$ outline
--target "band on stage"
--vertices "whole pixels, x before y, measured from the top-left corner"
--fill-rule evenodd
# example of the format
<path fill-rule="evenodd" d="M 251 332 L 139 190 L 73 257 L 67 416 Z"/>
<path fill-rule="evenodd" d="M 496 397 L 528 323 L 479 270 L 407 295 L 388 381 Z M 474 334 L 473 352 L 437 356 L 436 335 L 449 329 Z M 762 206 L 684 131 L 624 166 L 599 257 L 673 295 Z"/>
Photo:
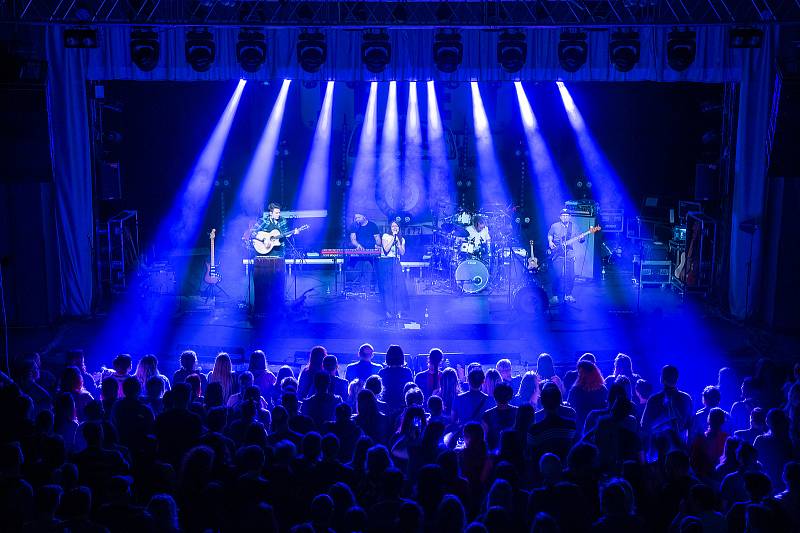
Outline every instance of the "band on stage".
<path fill-rule="evenodd" d="M 428 246 L 425 266 L 445 272 L 444 277 L 452 277 L 455 291 L 467 293 L 475 293 L 498 287 L 502 280 L 507 280 L 511 290 L 511 271 L 520 265 L 525 274 L 516 281 L 517 285 L 535 285 L 545 301 L 548 300 L 538 275 L 547 269 L 536 257 L 532 240 L 530 249 L 514 247 L 510 230 L 503 229 L 506 215 L 474 213 L 462 210 L 437 222 L 434 226 L 433 246 Z M 323 254 L 333 257 L 346 265 L 350 287 L 367 298 L 376 286 L 386 319 L 401 318 L 409 313 L 409 299 L 401 263 L 408 250 L 408 243 L 399 222 L 393 219 L 384 232 L 363 213 L 354 213 L 351 225 L 346 229 L 345 248 L 323 250 Z M 266 315 L 283 309 L 285 289 L 285 259 L 287 248 L 293 248 L 292 238 L 308 226 L 290 228 L 277 203 L 270 203 L 262 216 L 253 222 L 242 237 L 243 243 L 250 252 L 253 264 L 254 314 Z M 549 256 L 550 303 L 574 302 L 575 245 L 585 243 L 587 234 L 599 231 L 599 226 L 581 234 L 572 221 L 568 210 L 564 209 L 547 232 L 547 252 Z M 498 227 L 490 228 L 490 223 L 496 223 Z M 492 277 L 495 285 L 488 284 Z"/>

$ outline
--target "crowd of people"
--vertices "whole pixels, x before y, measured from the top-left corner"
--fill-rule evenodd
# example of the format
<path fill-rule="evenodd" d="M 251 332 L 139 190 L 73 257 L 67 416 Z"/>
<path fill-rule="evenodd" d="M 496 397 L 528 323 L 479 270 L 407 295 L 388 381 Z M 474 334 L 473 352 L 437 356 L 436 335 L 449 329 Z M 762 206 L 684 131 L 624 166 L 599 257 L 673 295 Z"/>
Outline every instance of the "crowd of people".
<path fill-rule="evenodd" d="M 131 355 L 117 355 L 110 370 L 90 375 L 81 351 L 68 352 L 64 367 L 45 369 L 37 353 L 14 360 L 9 376 L 0 372 L 0 404 L 5 415 L 0 434 L 0 531 L 115 531 L 478 532 L 800 532 L 800 363 L 788 371 L 769 359 L 761 359 L 745 378 L 726 366 L 696 400 L 680 388 L 678 367 L 663 366 L 658 385 L 634 372 L 632 358 L 619 353 L 605 378 L 593 354 L 583 354 L 572 369 L 559 376 L 550 354 L 539 354 L 534 369 L 518 375 L 508 358 L 489 366 L 450 362 L 439 348 L 430 350 L 426 368 L 414 374 L 400 345 L 389 345 L 383 365 L 373 361 L 373 346 L 363 344 L 354 363 L 344 365 L 321 345 L 311 348 L 306 366 L 270 368 L 264 351 L 251 352 L 246 370 L 235 372 L 230 355 L 220 352 L 207 375 L 199 370 L 196 353 L 185 350 L 171 379 L 161 373 L 155 355 L 141 356 L 134 371 Z"/>

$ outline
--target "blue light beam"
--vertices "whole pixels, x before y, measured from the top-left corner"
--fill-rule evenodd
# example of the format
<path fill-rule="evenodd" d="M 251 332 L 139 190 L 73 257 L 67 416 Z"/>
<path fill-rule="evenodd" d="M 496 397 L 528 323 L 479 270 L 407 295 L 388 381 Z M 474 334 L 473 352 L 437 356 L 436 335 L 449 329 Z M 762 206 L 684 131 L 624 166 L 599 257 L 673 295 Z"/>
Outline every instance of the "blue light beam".
<path fill-rule="evenodd" d="M 376 155 L 377 131 L 377 82 L 374 81 L 370 83 L 369 95 L 358 146 L 348 199 L 346 215 L 349 222 L 355 214 L 366 210 L 375 196 L 375 182 L 374 177 L 377 160 Z"/>
<path fill-rule="evenodd" d="M 507 206 L 509 202 L 505 182 L 495 154 L 491 132 L 477 81 L 472 81 L 471 85 L 474 129 L 479 170 L 480 174 L 477 178 L 480 193 L 481 207 L 485 208 L 489 206 Z"/>

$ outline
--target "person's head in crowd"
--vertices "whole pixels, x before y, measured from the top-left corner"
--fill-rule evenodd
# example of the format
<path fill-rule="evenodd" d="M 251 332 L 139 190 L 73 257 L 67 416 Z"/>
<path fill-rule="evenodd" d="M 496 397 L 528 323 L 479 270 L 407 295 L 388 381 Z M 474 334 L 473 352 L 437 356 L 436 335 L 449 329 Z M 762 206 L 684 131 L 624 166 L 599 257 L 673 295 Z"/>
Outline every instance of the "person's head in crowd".
<path fill-rule="evenodd" d="M 132 357 L 128 354 L 119 354 L 113 359 L 112 365 L 117 375 L 122 376 L 127 375 L 130 373 L 132 366 Z"/>
<path fill-rule="evenodd" d="M 145 391 L 148 398 L 153 399 L 158 399 L 162 398 L 165 390 L 164 381 L 160 377 L 154 376 L 149 378 L 145 386 Z M 193 375 L 197 380 L 199 385 L 199 377 Z M 188 376 L 187 379 L 188 382 Z"/>
<path fill-rule="evenodd" d="M 689 490 L 689 498 L 688 496 L 689 512 L 692 514 L 698 516 L 705 513 L 714 511 L 716 496 L 713 489 L 705 484 L 699 483 L 692 486 Z"/>
<path fill-rule="evenodd" d="M 482 388 L 483 392 L 487 394 L 488 396 L 493 397 L 495 386 L 502 381 L 500 373 L 496 369 L 492 368 L 487 370 L 485 374 L 485 379 Z"/>
<path fill-rule="evenodd" d="M 538 512 L 535 516 L 531 525 L 530 533 L 560 533 L 561 530 L 557 521 L 553 516 L 545 512 Z"/>
<path fill-rule="evenodd" d="M 710 409 L 719 406 L 721 400 L 721 396 L 719 388 L 713 385 L 708 385 L 710 386 L 706 386 L 702 392 L 702 398 L 703 404 L 706 408 Z"/>
<path fill-rule="evenodd" d="M 54 419 L 52 411 L 48 410 L 43 410 L 36 414 L 35 426 L 37 431 L 42 434 L 49 434 L 53 429 Z"/>
<path fill-rule="evenodd" d="M 405 409 L 402 414 L 400 423 L 399 434 L 406 436 L 413 436 L 415 438 L 420 438 L 427 424 L 427 419 L 424 410 L 419 406 L 412 406 Z"/>
<path fill-rule="evenodd" d="M 720 464 L 724 464 L 728 466 L 734 466 L 738 465 L 737 452 L 742 441 L 738 438 L 733 436 L 728 436 L 725 442 L 722 455 L 720 458 Z"/>
<path fill-rule="evenodd" d="M 744 473 L 744 481 L 745 489 L 753 502 L 761 502 L 771 494 L 772 490 L 772 484 L 767 474 L 759 471 L 748 471 Z"/>
<path fill-rule="evenodd" d="M 180 355 L 179 359 L 181 368 L 182 369 L 188 372 L 194 372 L 195 368 L 197 364 L 197 355 L 195 351 L 191 350 L 184 350 Z"/>
<path fill-rule="evenodd" d="M 333 376 L 338 376 L 338 360 L 336 356 L 331 354 L 329 354 L 324 357 L 323 362 L 323 370 Z"/>
<path fill-rule="evenodd" d="M 15 364 L 16 370 L 17 380 L 24 383 L 32 381 L 37 381 L 39 378 L 39 369 L 35 361 L 30 358 L 25 358 Z"/>
<path fill-rule="evenodd" d="M 539 401 L 540 393 L 540 385 L 539 376 L 532 370 L 524 373 L 521 378 L 517 394 L 521 403 L 527 403 L 531 405 L 535 408 Z"/>
<path fill-rule="evenodd" d="M 413 386 L 407 390 L 404 396 L 405 404 L 406 407 L 418 406 L 422 406 L 424 403 L 424 395 L 419 387 Z"/>
<path fill-rule="evenodd" d="M 399 345 L 393 344 L 387 348 L 386 357 L 386 366 L 391 367 L 401 367 L 405 365 L 405 357 L 404 353 L 402 349 Z"/>
<path fill-rule="evenodd" d="M 126 399 L 135 399 L 140 396 L 142 387 L 138 379 L 134 377 L 129 377 L 124 380 L 122 386 L 123 394 Z"/>
<path fill-rule="evenodd" d="M 718 377 L 717 386 L 721 392 L 729 391 L 738 389 L 739 385 L 738 377 L 734 369 L 727 367 L 721 367 L 718 372 Z"/>
<path fill-rule="evenodd" d="M 255 350 L 250 353 L 249 359 L 248 370 L 253 374 L 265 372 L 267 369 L 267 365 L 266 354 L 261 350 Z"/>
<path fill-rule="evenodd" d="M 592 362 L 585 360 L 578 363 L 577 369 L 578 373 L 578 377 L 573 386 L 579 389 L 590 391 L 598 390 L 604 386 L 604 380 L 597 366 Z"/>
<path fill-rule="evenodd" d="M 377 375 L 372 375 L 365 381 L 364 389 L 371 391 L 376 398 L 377 398 L 381 395 L 383 388 L 381 377 Z"/>
<path fill-rule="evenodd" d="M 290 418 L 296 416 L 299 411 L 299 401 L 295 393 L 284 393 L 281 397 L 281 405 L 283 405 L 290 417 Z"/>
<path fill-rule="evenodd" d="M 328 433 L 321 438 L 321 455 L 323 460 L 334 460 L 338 455 L 340 448 L 340 440 L 334 433 Z"/>
<path fill-rule="evenodd" d="M 423 519 L 423 512 L 419 505 L 411 501 L 406 501 L 399 507 L 394 529 L 399 533 L 411 533 L 421 531 Z"/>
<path fill-rule="evenodd" d="M 485 380 L 485 375 L 483 370 L 478 366 L 477 368 L 473 368 L 469 371 L 468 376 L 468 383 L 471 390 L 480 390 Z"/>
<path fill-rule="evenodd" d="M 467 422 L 464 426 L 463 431 L 465 448 L 470 449 L 486 449 L 485 433 L 482 424 L 475 422 Z"/>
<path fill-rule="evenodd" d="M 718 407 L 713 407 L 709 412 L 707 416 L 708 430 L 709 434 L 716 435 L 720 431 L 721 431 L 726 420 L 727 415 L 726 415 L 725 411 Z"/>
<path fill-rule="evenodd" d="M 98 448 L 102 447 L 104 436 L 104 432 L 102 424 L 95 421 L 85 422 L 80 426 L 80 432 L 88 447 L 93 448 Z"/>
<path fill-rule="evenodd" d="M 646 403 L 648 399 L 649 399 L 653 392 L 653 388 L 652 383 L 644 379 L 637 379 L 634 390 L 638 399 L 639 403 Z"/>
<path fill-rule="evenodd" d="M 309 358 L 307 363 L 305 367 L 304 366 L 305 370 L 315 372 L 323 370 L 323 360 L 327 354 L 326 347 L 319 345 L 312 347 L 309 353 Z"/>
<path fill-rule="evenodd" d="M 83 392 L 83 377 L 81 372 L 78 367 L 72 366 L 67 366 L 62 372 L 59 387 L 60 392 L 80 393 Z"/>
<path fill-rule="evenodd" d="M 785 412 L 782 409 L 774 408 L 768 411 L 766 418 L 766 424 L 771 434 L 781 436 L 785 435 L 789 430 L 789 420 Z"/>
<path fill-rule="evenodd" d="M 581 355 L 578 360 L 576 366 L 576 370 L 577 368 L 577 364 L 582 363 L 580 362 L 587 361 L 596 364 L 596 358 L 594 354 L 589 352 L 586 352 Z"/>
<path fill-rule="evenodd" d="M 101 385 L 101 391 L 102 399 L 107 402 L 113 402 L 118 398 L 119 394 L 119 386 L 115 379 L 111 377 L 107 377 L 102 380 Z"/>
<path fill-rule="evenodd" d="M 296 394 L 298 389 L 298 383 L 297 379 L 292 376 L 287 376 L 280 381 L 280 389 L 282 394 L 289 393 Z"/>
<path fill-rule="evenodd" d="M 352 410 L 351 406 L 347 403 L 341 403 L 336 406 L 335 411 L 335 422 L 339 424 L 343 424 L 349 422 L 351 419 L 352 414 Z"/>
<path fill-rule="evenodd" d="M 171 495 L 162 493 L 152 495 L 146 507 L 146 511 L 152 517 L 155 531 L 172 532 L 176 532 L 180 530 L 178 520 L 178 511 L 176 503 Z"/>
<path fill-rule="evenodd" d="M 84 351 L 81 349 L 73 349 L 66 352 L 65 362 L 65 366 L 73 366 L 78 368 L 82 372 L 86 372 Z"/>
<path fill-rule="evenodd" d="M 690 460 L 688 454 L 682 450 L 672 450 L 666 454 L 666 458 L 664 464 L 664 470 L 668 479 L 675 480 L 683 478 L 689 475 L 690 469 Z"/>
<path fill-rule="evenodd" d="M 202 395 L 202 380 L 198 374 L 191 374 L 185 377 L 185 381 L 190 387 L 192 391 L 192 398 L 200 398 Z M 157 377 L 153 377 L 148 380 L 148 383 L 154 379 L 161 381 L 162 385 L 162 389 L 164 388 L 163 379 Z M 163 396 L 163 389 L 162 394 Z"/>
<path fill-rule="evenodd" d="M 366 455 L 365 464 L 365 470 L 367 474 L 375 479 L 379 479 L 387 468 L 394 466 L 387 448 L 383 445 L 377 444 L 369 448 Z"/>
<path fill-rule="evenodd" d="M 276 383 L 281 384 L 283 380 L 288 377 L 295 379 L 294 373 L 291 367 L 287 365 L 282 365 L 278 370 L 276 377 Z"/>
<path fill-rule="evenodd" d="M 359 347 L 358 354 L 359 359 L 367 362 L 371 361 L 374 353 L 374 349 L 372 345 L 368 343 L 364 343 Z"/>
<path fill-rule="evenodd" d="M 427 359 L 428 365 L 428 370 L 432 373 L 437 372 L 444 358 L 444 355 L 442 350 L 438 348 L 432 348 L 429 352 Z"/>
<path fill-rule="evenodd" d="M 171 395 L 173 408 L 180 409 L 185 409 L 189 406 L 191 395 L 191 390 L 189 385 L 185 383 L 177 383 L 171 390 Z"/>
<path fill-rule="evenodd" d="M 513 397 L 513 389 L 509 383 L 501 382 L 495 385 L 493 392 L 493 396 L 497 405 L 502 406 L 506 406 L 510 402 Z"/>
<path fill-rule="evenodd" d="M 223 388 L 222 384 L 218 382 L 212 382 L 207 385 L 204 400 L 204 404 L 208 408 L 225 405 Z"/>
<path fill-rule="evenodd" d="M 615 377 L 611 386 L 615 385 L 623 391 L 624 396 L 627 401 L 632 401 L 633 396 L 632 385 L 630 380 L 628 376 L 624 375 L 619 375 Z M 609 405 L 613 405 L 611 401 L 608 401 Z"/>
<path fill-rule="evenodd" d="M 508 382 L 512 381 L 513 377 L 513 368 L 510 360 L 506 358 L 497 361 L 495 365 L 495 369 L 500 375 L 502 380 Z"/>
<path fill-rule="evenodd" d="M 464 533 L 490 533 L 486 526 L 480 522 L 475 521 L 468 524 L 466 528 L 464 529 Z"/>
<path fill-rule="evenodd" d="M 366 388 L 359 392 L 357 399 L 357 412 L 359 416 L 368 419 L 378 415 L 379 411 L 376 398 L 373 392 Z"/>
<path fill-rule="evenodd" d="M 540 457 L 538 466 L 541 477 L 545 485 L 553 485 L 556 483 L 561 481 L 563 469 L 561 459 L 556 455 L 552 453 L 545 453 Z"/>
<path fill-rule="evenodd" d="M 556 375 L 553 358 L 549 353 L 541 353 L 537 358 L 536 372 L 540 379 L 545 380 L 551 379 Z"/>
<path fill-rule="evenodd" d="M 286 408 L 282 405 L 278 405 L 273 408 L 271 415 L 271 432 L 274 433 L 286 431 L 288 429 L 289 415 Z"/>
<path fill-rule="evenodd" d="M 669 389 L 677 387 L 679 377 L 679 373 L 677 367 L 667 364 L 662 367 L 661 374 L 661 383 L 664 387 Z"/>
<path fill-rule="evenodd" d="M 348 396 L 347 400 L 349 404 L 355 405 L 357 398 L 359 392 L 364 388 L 365 381 L 359 378 L 355 378 L 348 383 Z"/>
<path fill-rule="evenodd" d="M 428 411 L 432 417 L 437 417 L 441 416 L 443 411 L 443 407 L 442 398 L 436 395 L 431 395 L 426 401 Z"/>
<path fill-rule="evenodd" d="M 626 354 L 622 353 L 618 353 L 614 360 L 614 368 L 613 375 L 616 376 L 625 375 L 632 379 L 633 377 L 632 361 L 630 357 Z"/>
<path fill-rule="evenodd" d="M 634 514 L 634 497 L 633 490 L 629 483 L 625 480 L 620 478 L 613 478 L 601 486 L 600 497 L 600 504 L 603 515 L 607 517 L 612 517 L 629 516 Z"/>
<path fill-rule="evenodd" d="M 250 385 L 242 389 L 242 395 L 241 397 L 243 401 L 251 401 L 255 402 L 256 406 L 260 408 L 262 398 L 260 389 L 254 385 Z"/>
<path fill-rule="evenodd" d="M 325 372 L 319 372 L 314 375 L 313 381 L 314 387 L 316 394 L 322 394 L 327 393 L 330 386 L 331 380 L 331 375 Z"/>
<path fill-rule="evenodd" d="M 741 399 L 745 400 L 748 399 L 752 399 L 756 389 L 753 377 L 748 376 L 743 378 L 740 390 L 741 390 Z"/>
<path fill-rule="evenodd" d="M 458 376 L 455 369 L 448 367 L 443 370 L 442 374 L 440 395 L 444 403 L 448 408 L 452 406 L 452 402 L 459 392 Z"/>
<path fill-rule="evenodd" d="M 232 361 L 229 354 L 225 352 L 220 352 L 216 357 L 211 374 L 212 378 L 216 378 L 215 381 L 221 382 L 221 380 L 231 376 L 233 372 L 232 367 Z"/>
<path fill-rule="evenodd" d="M 787 394 L 787 410 L 797 410 L 800 406 L 800 383 L 796 382 L 789 387 Z"/>
<path fill-rule="evenodd" d="M 68 393 L 60 393 L 55 396 L 53 404 L 54 418 L 54 425 L 57 429 L 67 422 L 72 422 L 77 420 L 77 413 L 75 403 L 73 396 Z"/>
<path fill-rule="evenodd" d="M 310 510 L 310 515 L 312 526 L 315 531 L 329 531 L 334 512 L 334 506 L 333 501 L 329 495 L 325 494 L 319 494 L 312 499 Z"/>
<path fill-rule="evenodd" d="M 221 433 L 224 429 L 227 423 L 228 415 L 226 408 L 220 406 L 218 407 L 211 408 L 206 416 L 206 425 L 211 433 L 212 432 Z"/>
<path fill-rule="evenodd" d="M 134 375 L 139 381 L 143 388 L 146 384 L 147 380 L 151 377 L 160 375 L 158 368 L 158 361 L 156 356 L 152 354 L 147 354 L 138 361 L 136 370 Z"/>
<path fill-rule="evenodd" d="M 782 480 L 790 493 L 797 494 L 800 492 L 800 462 L 796 461 L 789 461 L 784 466 L 782 474 Z"/>
<path fill-rule="evenodd" d="M 517 407 L 514 429 L 522 434 L 526 432 L 535 419 L 535 407 L 529 403 L 525 403 Z"/>
<path fill-rule="evenodd" d="M 513 505 L 513 490 L 511 485 L 507 480 L 497 478 L 489 489 L 486 503 L 487 507 L 498 506 L 510 509 Z"/>
<path fill-rule="evenodd" d="M 35 496 L 35 507 L 36 515 L 43 518 L 54 519 L 64 491 L 61 486 L 54 484 L 48 484 L 37 488 Z"/>
<path fill-rule="evenodd" d="M 252 372 L 248 371 L 241 372 L 238 376 L 238 381 L 239 389 L 242 393 L 249 387 L 253 385 L 254 381 L 254 377 Z"/>
<path fill-rule="evenodd" d="M 87 519 L 92 508 L 92 494 L 90 489 L 85 486 L 79 486 L 67 491 L 63 494 L 59 508 L 59 513 L 60 517 L 66 520 L 77 519 Z"/>
<path fill-rule="evenodd" d="M 460 500 L 455 495 L 447 494 L 442 499 L 436 512 L 436 531 L 443 533 L 462 533 L 466 524 L 466 515 L 464 507 Z"/>
<path fill-rule="evenodd" d="M 767 412 L 762 408 L 757 406 L 753 408 L 750 412 L 749 421 L 750 419 L 750 428 L 756 430 L 761 434 L 767 431 L 766 422 L 766 416 Z"/>

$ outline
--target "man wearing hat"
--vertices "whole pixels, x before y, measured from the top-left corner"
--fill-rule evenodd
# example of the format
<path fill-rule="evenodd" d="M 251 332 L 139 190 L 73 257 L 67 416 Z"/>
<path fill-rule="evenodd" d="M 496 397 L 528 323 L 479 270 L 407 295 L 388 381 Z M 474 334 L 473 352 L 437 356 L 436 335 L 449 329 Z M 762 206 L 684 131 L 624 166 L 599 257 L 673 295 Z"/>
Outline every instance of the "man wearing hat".
<path fill-rule="evenodd" d="M 562 244 L 580 233 L 571 221 L 568 209 L 562 209 L 560 213 L 560 220 L 552 224 L 548 232 L 548 244 L 552 261 L 553 282 L 552 287 L 553 295 L 550 300 L 551 303 L 559 303 L 561 297 L 566 302 L 576 302 L 572 294 L 574 283 L 574 268 L 575 254 L 571 244 L 566 246 Z M 584 238 L 578 242 L 585 242 Z"/>

